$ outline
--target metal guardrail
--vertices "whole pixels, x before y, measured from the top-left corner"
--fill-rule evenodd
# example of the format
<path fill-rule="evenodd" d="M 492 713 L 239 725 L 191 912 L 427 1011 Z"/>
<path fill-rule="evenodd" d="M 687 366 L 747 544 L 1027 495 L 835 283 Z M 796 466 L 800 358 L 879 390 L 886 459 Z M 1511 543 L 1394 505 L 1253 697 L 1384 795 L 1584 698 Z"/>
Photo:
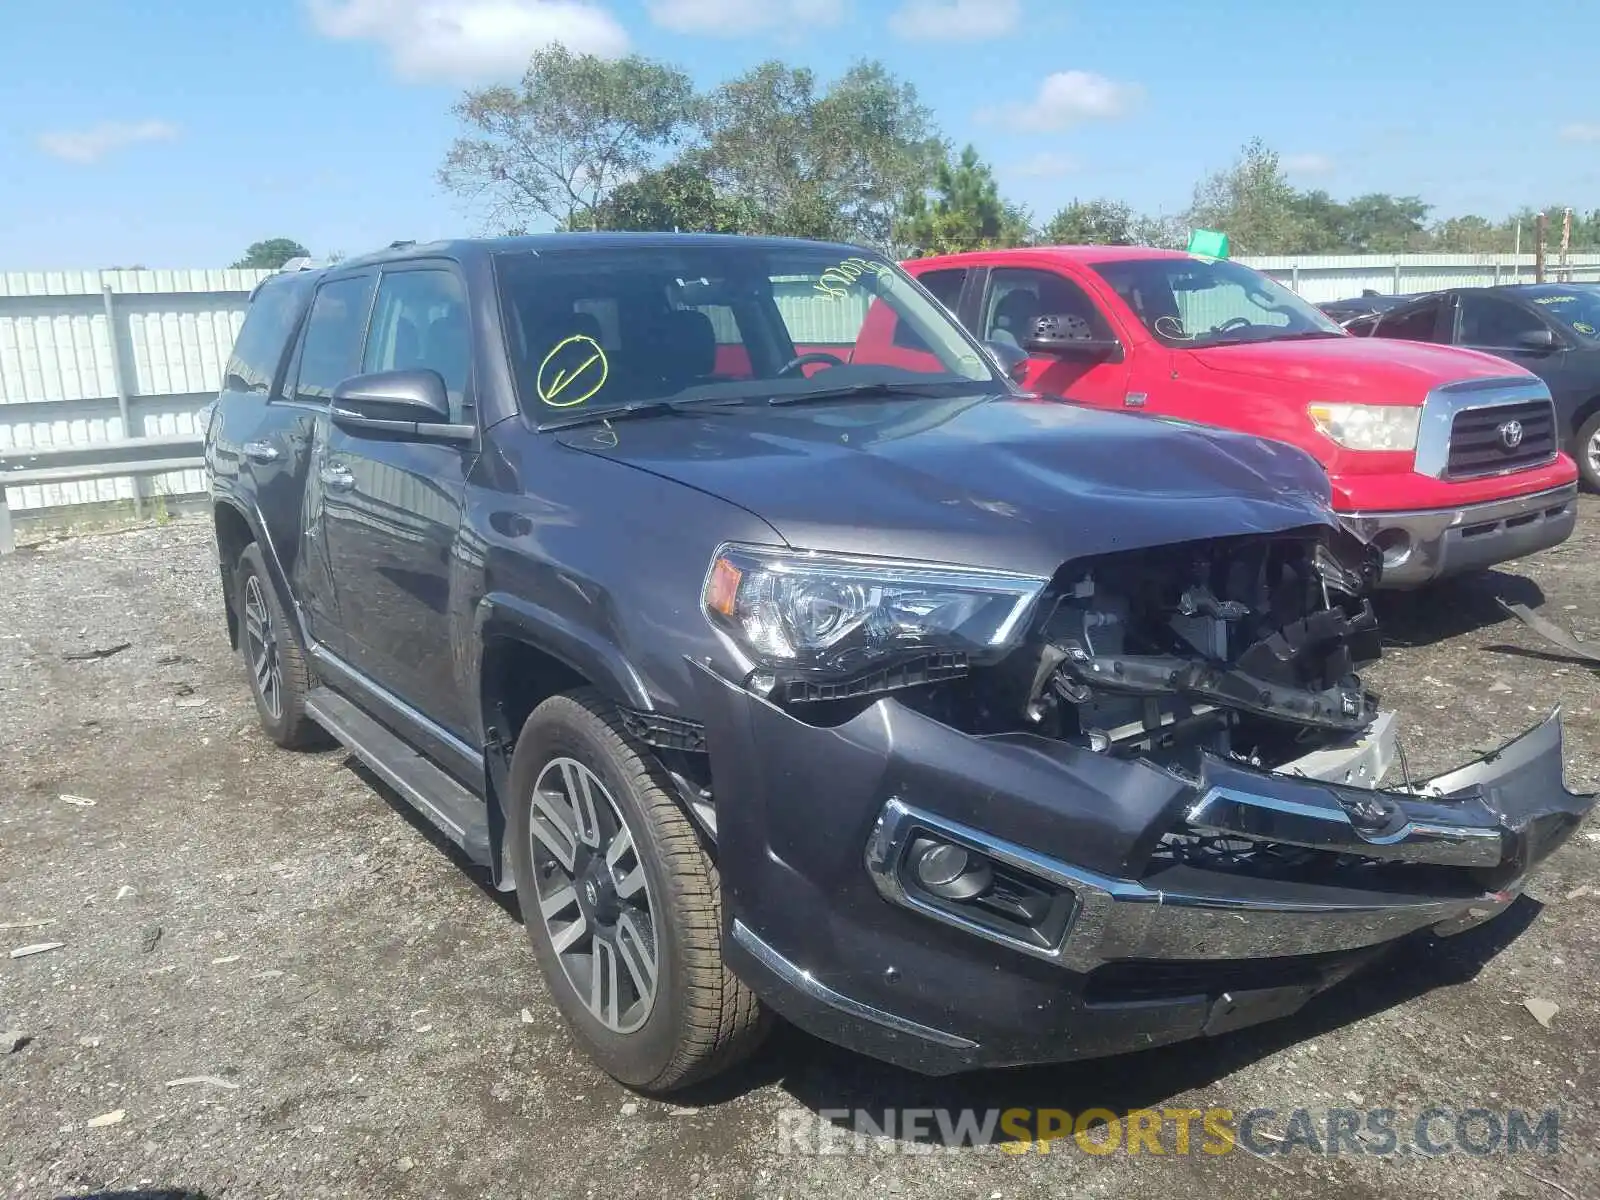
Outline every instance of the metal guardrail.
<path fill-rule="evenodd" d="M 124 477 L 140 477 L 201 468 L 204 464 L 202 438 L 194 435 L 136 438 L 113 442 L 0 450 L 0 555 L 13 553 L 16 547 L 11 513 L 6 500 L 6 487 Z"/>

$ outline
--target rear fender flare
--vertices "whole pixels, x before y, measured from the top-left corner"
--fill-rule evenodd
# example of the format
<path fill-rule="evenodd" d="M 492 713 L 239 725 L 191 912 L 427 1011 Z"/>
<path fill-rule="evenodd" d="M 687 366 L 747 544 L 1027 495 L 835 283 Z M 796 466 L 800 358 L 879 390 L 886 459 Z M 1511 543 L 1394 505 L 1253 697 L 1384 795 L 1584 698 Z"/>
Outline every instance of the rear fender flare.
<path fill-rule="evenodd" d="M 277 595 L 282 611 L 290 615 L 302 645 L 310 644 L 286 571 L 259 511 L 253 504 L 247 504 L 232 496 L 218 496 L 213 508 L 226 506 L 242 517 L 249 529 L 252 539 L 259 547 L 268 572 L 269 580 Z M 229 567 L 221 562 L 219 549 L 218 565 L 221 574 L 225 603 L 232 607 L 233 582 Z M 213 531 L 215 537 L 215 519 L 213 515 Z"/>

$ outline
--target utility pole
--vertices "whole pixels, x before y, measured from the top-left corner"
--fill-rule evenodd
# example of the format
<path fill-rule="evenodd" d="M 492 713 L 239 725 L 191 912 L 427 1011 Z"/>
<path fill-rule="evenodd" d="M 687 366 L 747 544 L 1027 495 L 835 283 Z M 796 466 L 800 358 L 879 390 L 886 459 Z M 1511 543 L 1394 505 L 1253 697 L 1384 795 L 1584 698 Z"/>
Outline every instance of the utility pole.
<path fill-rule="evenodd" d="M 1537 214 L 1535 225 L 1536 234 L 1535 263 L 1535 282 L 1542 285 L 1546 280 L 1546 247 L 1548 232 L 1548 218 L 1546 213 L 1542 211 Z"/>
<path fill-rule="evenodd" d="M 1520 284 L 1520 259 L 1522 235 L 1522 222 L 1520 218 L 1516 221 L 1514 248 L 1514 282 Z"/>
<path fill-rule="evenodd" d="M 1560 254 L 1561 282 L 1570 282 L 1571 277 L 1568 269 L 1572 227 L 1573 210 L 1569 207 L 1564 209 L 1563 221 L 1563 228 Z"/>

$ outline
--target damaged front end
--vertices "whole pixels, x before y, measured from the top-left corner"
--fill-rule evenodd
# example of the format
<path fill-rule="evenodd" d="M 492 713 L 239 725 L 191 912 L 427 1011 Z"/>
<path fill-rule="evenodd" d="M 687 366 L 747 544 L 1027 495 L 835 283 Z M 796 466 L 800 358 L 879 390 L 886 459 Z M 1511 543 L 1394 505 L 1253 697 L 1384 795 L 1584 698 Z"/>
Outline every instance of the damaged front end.
<path fill-rule="evenodd" d="M 1312 527 L 1106 554 L 1066 564 L 1048 581 L 971 580 L 810 590 L 803 609 L 784 599 L 786 565 L 764 577 L 751 557 L 723 556 L 707 581 L 707 614 L 743 647 L 789 647 L 733 675 L 696 663 L 734 964 L 777 1009 L 820 1034 L 922 1071 L 1110 1054 L 1246 1025 L 1291 1011 L 1405 933 L 1458 931 L 1505 910 L 1532 868 L 1570 836 L 1594 802 L 1564 787 L 1559 713 L 1489 756 L 1433 779 L 1410 779 L 1390 712 L 1382 711 L 1358 672 L 1380 654 L 1377 622 L 1365 598 L 1379 566 L 1368 548 L 1335 528 Z M 819 612 L 841 633 L 818 654 L 795 631 Z M 961 633 L 936 644 L 920 634 L 938 627 Z"/>

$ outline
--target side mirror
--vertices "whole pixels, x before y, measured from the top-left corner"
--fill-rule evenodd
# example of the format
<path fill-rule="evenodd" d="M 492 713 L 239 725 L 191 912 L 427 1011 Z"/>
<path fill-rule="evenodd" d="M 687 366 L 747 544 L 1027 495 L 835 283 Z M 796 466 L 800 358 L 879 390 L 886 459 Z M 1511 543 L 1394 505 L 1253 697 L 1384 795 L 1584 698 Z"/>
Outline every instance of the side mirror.
<path fill-rule="evenodd" d="M 1559 343 L 1553 331 L 1547 328 L 1534 329 L 1517 336 L 1517 348 L 1536 351 L 1548 351 L 1556 349 Z"/>
<path fill-rule="evenodd" d="M 984 345 L 999 363 L 1007 376 L 1015 382 L 1021 382 L 1025 376 L 1028 359 L 1027 352 L 1008 342 L 986 341 Z"/>
<path fill-rule="evenodd" d="M 423 368 L 372 373 L 346 379 L 334 388 L 330 419 L 341 428 L 357 432 L 390 434 L 405 438 L 427 440 L 468 441 L 476 434 L 474 425 L 452 424 L 448 396 L 443 379 L 435 370 Z"/>
<path fill-rule="evenodd" d="M 1123 346 L 1117 338 L 1094 338 L 1087 322 L 1080 317 L 1064 314 L 1039 316 L 1022 344 L 1029 354 L 1069 358 L 1097 359 L 1119 362 L 1123 360 Z"/>

